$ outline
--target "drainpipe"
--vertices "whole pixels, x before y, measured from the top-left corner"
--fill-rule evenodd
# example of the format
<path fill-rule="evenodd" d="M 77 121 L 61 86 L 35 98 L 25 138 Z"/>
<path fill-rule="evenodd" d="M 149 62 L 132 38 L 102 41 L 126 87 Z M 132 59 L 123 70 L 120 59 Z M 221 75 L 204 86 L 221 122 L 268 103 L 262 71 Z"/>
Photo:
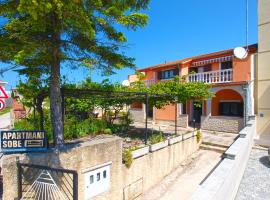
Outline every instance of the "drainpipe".
<path fill-rule="evenodd" d="M 247 93 L 248 87 L 249 86 L 246 85 L 242 86 L 243 91 L 244 89 L 244 126 L 246 126 L 247 122 Z"/>

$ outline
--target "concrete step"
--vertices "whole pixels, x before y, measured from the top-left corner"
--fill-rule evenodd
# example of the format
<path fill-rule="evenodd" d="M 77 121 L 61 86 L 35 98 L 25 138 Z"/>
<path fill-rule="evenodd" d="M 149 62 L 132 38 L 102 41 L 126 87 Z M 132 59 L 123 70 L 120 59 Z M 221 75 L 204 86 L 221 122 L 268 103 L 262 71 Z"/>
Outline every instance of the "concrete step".
<path fill-rule="evenodd" d="M 224 148 L 229 148 L 229 145 L 227 145 L 215 143 L 211 141 L 212 142 L 207 141 L 203 141 L 202 144 L 206 145 L 219 147 Z"/>
<path fill-rule="evenodd" d="M 215 151 L 216 152 L 220 153 L 224 153 L 227 149 L 228 148 L 216 146 L 210 145 L 201 144 L 200 147 L 200 149 L 207 150 Z"/>

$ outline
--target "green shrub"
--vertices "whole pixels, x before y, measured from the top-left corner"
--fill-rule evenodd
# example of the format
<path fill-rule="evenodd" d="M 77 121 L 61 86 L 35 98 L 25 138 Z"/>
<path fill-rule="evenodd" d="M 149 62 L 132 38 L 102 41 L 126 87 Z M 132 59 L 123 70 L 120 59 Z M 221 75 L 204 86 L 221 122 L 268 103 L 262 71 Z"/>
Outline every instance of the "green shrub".
<path fill-rule="evenodd" d="M 200 130 L 197 130 L 196 132 L 197 134 L 196 135 L 197 143 L 199 143 L 202 137 L 202 134 Z"/>
<path fill-rule="evenodd" d="M 126 167 L 129 168 L 130 168 L 133 161 L 132 150 L 130 149 L 125 149 L 123 152 L 123 161 Z"/>
<path fill-rule="evenodd" d="M 165 139 L 162 132 L 158 133 L 160 134 L 155 134 L 150 136 L 149 140 L 150 144 L 155 144 L 161 142 L 163 142 Z"/>
<path fill-rule="evenodd" d="M 104 134 L 112 134 L 112 130 L 110 128 L 106 128 L 104 131 Z"/>
<path fill-rule="evenodd" d="M 21 119 L 14 122 L 14 129 L 17 130 L 40 130 L 39 123 L 39 116 L 37 112 L 35 116 L 34 113 L 30 113 L 26 119 Z M 49 109 L 44 109 L 44 130 L 46 134 L 48 141 L 51 142 L 53 138 L 51 123 L 51 121 Z"/>

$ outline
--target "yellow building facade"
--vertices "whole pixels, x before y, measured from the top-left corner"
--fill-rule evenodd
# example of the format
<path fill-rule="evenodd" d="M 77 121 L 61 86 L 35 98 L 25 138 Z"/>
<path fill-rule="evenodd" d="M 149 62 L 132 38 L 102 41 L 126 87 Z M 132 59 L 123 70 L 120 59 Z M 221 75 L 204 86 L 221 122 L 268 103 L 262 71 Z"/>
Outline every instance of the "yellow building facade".
<path fill-rule="evenodd" d="M 255 95 L 257 98 L 256 106 L 257 116 L 257 129 L 256 142 L 261 145 L 270 146 L 270 0 L 258 0 L 258 59 L 257 76 L 256 89 L 257 91 Z"/>

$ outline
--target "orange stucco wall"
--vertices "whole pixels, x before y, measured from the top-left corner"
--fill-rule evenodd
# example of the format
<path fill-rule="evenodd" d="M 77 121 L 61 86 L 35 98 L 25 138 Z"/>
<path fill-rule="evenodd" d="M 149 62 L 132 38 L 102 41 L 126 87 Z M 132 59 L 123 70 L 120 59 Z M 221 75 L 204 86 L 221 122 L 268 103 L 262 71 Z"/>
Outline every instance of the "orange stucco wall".
<path fill-rule="evenodd" d="M 158 120 L 175 120 L 175 104 L 169 104 L 171 105 L 167 105 L 160 109 L 156 109 L 155 112 L 155 119 Z"/>
<path fill-rule="evenodd" d="M 218 116 L 219 114 L 219 104 L 221 100 L 234 100 L 238 101 L 243 102 L 243 100 L 240 94 L 237 92 L 233 90 L 229 89 L 225 89 L 220 91 L 215 94 L 215 97 L 212 98 L 212 108 L 211 112 L 212 116 Z"/>
<path fill-rule="evenodd" d="M 188 70 L 189 72 L 188 68 L 189 68 L 188 64 L 185 64 L 181 66 L 181 76 L 189 75 L 188 74 Z"/>
<path fill-rule="evenodd" d="M 215 71 L 220 70 L 220 63 L 213 63 L 212 66 L 212 71 Z"/>
<path fill-rule="evenodd" d="M 146 71 L 145 76 L 145 80 L 149 80 L 154 79 L 154 72 L 152 71 Z"/>
<path fill-rule="evenodd" d="M 251 56 L 249 56 L 244 60 L 234 59 L 233 64 L 233 81 L 236 82 L 247 81 L 251 79 L 251 66 L 250 68 L 251 62 Z"/>

